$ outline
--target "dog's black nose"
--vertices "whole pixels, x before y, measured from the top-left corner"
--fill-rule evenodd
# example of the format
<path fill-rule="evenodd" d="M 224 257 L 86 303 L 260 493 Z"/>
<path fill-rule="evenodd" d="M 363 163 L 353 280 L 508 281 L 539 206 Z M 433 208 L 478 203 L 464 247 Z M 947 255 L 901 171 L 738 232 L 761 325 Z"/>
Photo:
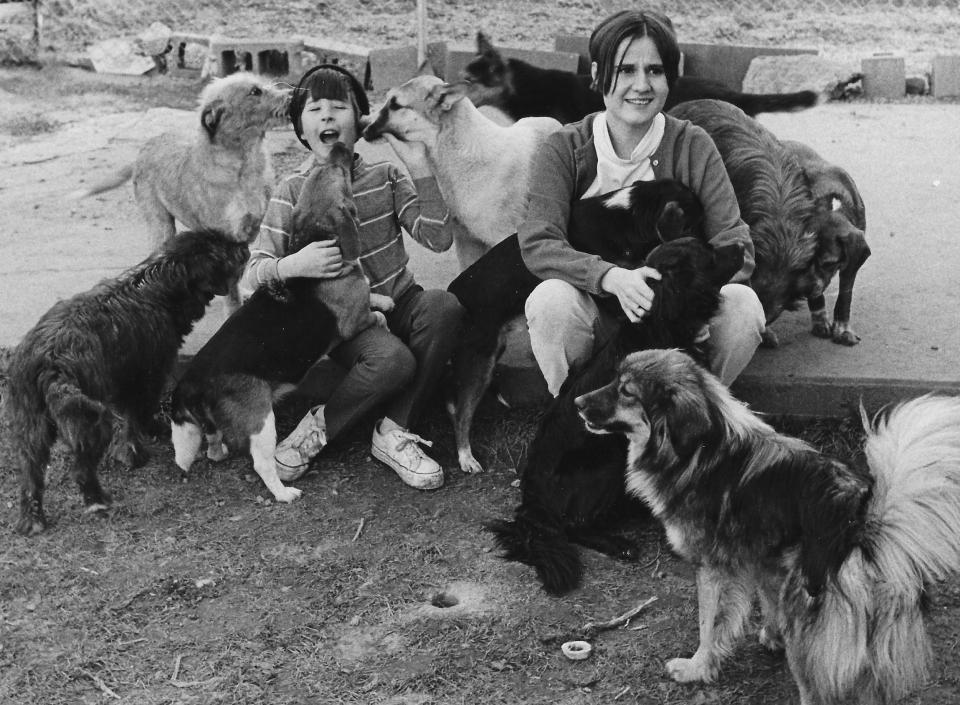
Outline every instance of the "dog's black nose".
<path fill-rule="evenodd" d="M 574 404 L 578 410 L 583 410 L 585 406 L 585 399 L 587 395 L 582 395 L 574 398 Z"/>

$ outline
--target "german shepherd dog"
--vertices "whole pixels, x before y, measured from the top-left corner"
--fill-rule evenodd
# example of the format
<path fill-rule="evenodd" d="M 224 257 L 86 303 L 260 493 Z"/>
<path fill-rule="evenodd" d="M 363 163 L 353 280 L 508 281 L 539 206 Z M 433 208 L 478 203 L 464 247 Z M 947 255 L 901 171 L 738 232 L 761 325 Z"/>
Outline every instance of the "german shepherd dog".
<path fill-rule="evenodd" d="M 249 255 L 247 243 L 234 241 L 219 232 L 185 232 L 168 240 L 158 252 L 114 279 L 104 281 L 89 291 L 59 302 L 46 312 L 12 352 L 9 368 L 9 393 L 5 400 L 21 479 L 20 516 L 14 530 L 23 535 L 42 533 L 47 523 L 42 506 L 45 467 L 53 444 L 59 436 L 73 455 L 72 472 L 82 496 L 86 512 L 107 508 L 111 498 L 98 482 L 97 467 L 110 446 L 117 425 L 125 434 L 118 442 L 124 461 L 133 466 L 141 465 L 149 457 L 143 446 L 143 435 L 149 429 L 180 346 L 215 295 L 224 295 L 236 282 Z"/>
<path fill-rule="evenodd" d="M 572 372 L 541 419 L 520 468 L 522 500 L 511 521 L 495 521 L 488 525 L 506 558 L 533 566 L 546 592 L 562 595 L 578 585 L 582 577 L 582 563 L 574 542 L 622 558 L 635 558 L 635 545 L 611 533 L 611 522 L 623 508 L 626 498 L 623 475 L 626 445 L 620 437 L 591 435 L 584 429 L 573 400 L 614 378 L 619 360 L 632 351 L 653 348 L 675 347 L 684 348 L 706 365 L 706 351 L 698 336 L 718 310 L 720 289 L 742 267 L 744 252 L 741 244 L 713 248 L 699 239 L 687 237 L 657 245 L 644 262 L 662 275 L 662 280 L 649 282 L 655 293 L 652 308 L 638 324 L 623 324 L 616 335 L 581 368 Z"/>
<path fill-rule="evenodd" d="M 769 326 L 785 310 L 796 310 L 805 300 L 812 313 L 814 332 L 823 324 L 823 293 L 838 268 L 842 273 L 838 334 L 832 338 L 838 343 L 853 344 L 859 339 L 846 333 L 849 329 L 849 306 L 855 274 L 870 253 L 862 234 L 850 232 L 850 223 L 863 223 L 862 201 L 849 175 L 831 169 L 806 146 L 788 146 L 778 140 L 769 130 L 734 106 L 718 100 L 697 100 L 678 105 L 669 112 L 676 117 L 688 120 L 706 130 L 716 144 L 735 192 L 743 220 L 748 224 L 755 247 L 756 265 L 751 282 L 763 306 L 768 327 L 764 337 L 767 345 L 776 345 L 776 338 Z M 835 200 L 837 204 L 850 203 L 834 214 Z"/>
<path fill-rule="evenodd" d="M 601 93 L 591 87 L 591 76 L 559 70 L 539 68 L 516 58 L 504 59 L 482 32 L 477 33 L 477 57 L 464 68 L 463 78 L 469 82 L 467 95 L 476 106 L 490 105 L 501 110 L 515 120 L 535 116 L 551 117 L 563 124 L 578 121 L 588 114 L 605 109 Z M 723 100 L 735 105 L 751 116 L 764 112 L 792 111 L 805 109 L 819 104 L 820 96 L 812 91 L 778 94 L 752 94 L 735 91 L 716 81 L 690 76 L 679 76 L 667 99 L 665 110 L 685 101 L 709 98 Z"/>
<path fill-rule="evenodd" d="M 496 363 L 504 351 L 507 333 L 514 318 L 522 316 L 525 300 L 541 280 L 529 272 L 522 259 L 518 239 L 515 234 L 499 243 L 455 279 L 448 287 L 466 309 L 463 339 L 453 355 L 455 402 L 452 411 L 460 468 L 467 473 L 483 471 L 471 450 L 470 433 L 475 411 L 492 380 Z M 656 244 L 685 236 L 702 237 L 703 209 L 695 194 L 685 186 L 671 179 L 636 183 L 608 194 L 577 201 L 572 208 L 568 237 L 572 245 L 579 250 L 598 255 L 604 260 L 625 268 L 636 269 Z M 616 307 L 614 314 L 619 315 L 619 304 L 612 298 L 608 303 Z"/>
<path fill-rule="evenodd" d="M 172 398 L 171 424 L 176 464 L 187 473 L 206 438 L 208 458 L 215 461 L 228 457 L 229 449 L 249 449 L 256 472 L 278 502 L 292 502 L 301 495 L 300 489 L 284 486 L 278 476 L 274 456 L 277 439 L 273 403 L 294 388 L 310 367 L 348 332 L 355 332 L 374 323 L 370 290 L 356 264 L 359 248 L 355 206 L 350 188 L 350 153 L 342 143 L 335 143 L 328 162 L 317 167 L 307 179 L 294 212 L 291 253 L 318 239 L 338 239 L 348 271 L 336 279 L 293 278 L 277 286 L 261 286 L 196 354 L 175 389 Z"/>
<path fill-rule="evenodd" d="M 837 705 L 850 702 L 892 705 L 925 683 L 931 647 L 923 622 L 929 585 L 960 572 L 960 398 L 928 396 L 906 401 L 869 423 L 864 413 L 866 462 L 853 464 L 828 457 L 798 439 L 779 434 L 747 410 L 716 378 L 678 350 L 649 350 L 626 356 L 613 382 L 575 400 L 588 430 L 627 438 L 626 482 L 629 494 L 641 498 L 663 524 L 672 549 L 697 566 L 700 643 L 692 658 L 675 658 L 665 664 L 676 682 L 713 681 L 743 632 L 756 593 L 764 614 L 759 640 L 767 649 L 784 649 L 803 705 Z"/>

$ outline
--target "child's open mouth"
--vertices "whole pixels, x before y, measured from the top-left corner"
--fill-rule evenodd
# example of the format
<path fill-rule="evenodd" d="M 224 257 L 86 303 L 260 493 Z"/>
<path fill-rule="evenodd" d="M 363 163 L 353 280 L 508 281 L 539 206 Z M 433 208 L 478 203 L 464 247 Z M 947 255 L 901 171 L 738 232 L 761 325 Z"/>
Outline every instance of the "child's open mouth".
<path fill-rule="evenodd" d="M 319 134 L 320 141 L 324 144 L 333 144 L 339 140 L 340 133 L 335 130 L 324 130 Z"/>

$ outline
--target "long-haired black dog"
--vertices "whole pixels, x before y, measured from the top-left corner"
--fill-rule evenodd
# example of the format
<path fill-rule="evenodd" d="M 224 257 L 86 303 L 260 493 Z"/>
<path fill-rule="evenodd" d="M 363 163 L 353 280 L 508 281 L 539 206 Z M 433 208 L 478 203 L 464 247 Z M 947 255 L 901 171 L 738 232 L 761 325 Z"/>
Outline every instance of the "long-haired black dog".
<path fill-rule="evenodd" d="M 454 379 L 456 390 L 452 412 L 460 467 L 465 472 L 479 472 L 483 468 L 472 454 L 470 432 L 475 411 L 492 380 L 497 359 L 503 354 L 511 321 L 522 314 L 526 298 L 541 280 L 529 272 L 522 259 L 517 235 L 513 235 L 500 242 L 456 278 L 447 288 L 458 297 L 466 312 L 463 336 L 453 356 Z M 568 239 L 576 249 L 598 255 L 604 260 L 625 268 L 634 269 L 641 265 L 649 252 L 659 243 L 685 236 L 703 237 L 703 208 L 696 196 L 687 186 L 672 180 L 638 182 L 605 195 L 579 200 L 572 206 Z M 615 298 L 610 303 L 620 310 Z"/>
<path fill-rule="evenodd" d="M 582 576 L 582 564 L 575 542 L 617 557 L 632 558 L 635 552 L 632 544 L 611 532 L 611 520 L 626 499 L 623 470 L 626 456 L 626 441 L 621 437 L 589 434 L 580 419 L 573 399 L 610 382 L 622 357 L 633 351 L 655 348 L 682 348 L 705 365 L 706 351 L 699 339 L 700 332 L 716 313 L 719 303 L 719 291 L 742 266 L 744 249 L 738 244 L 713 248 L 699 239 L 686 237 L 659 245 L 647 257 L 644 264 L 657 270 L 663 279 L 648 282 L 655 293 L 652 308 L 638 324 L 625 324 L 582 368 L 574 369 L 541 419 L 520 468 L 522 499 L 512 521 L 494 521 L 488 524 L 506 558 L 534 566 L 546 592 L 560 595 L 578 586 Z"/>
<path fill-rule="evenodd" d="M 592 89 L 590 76 L 554 69 L 544 69 L 515 58 L 504 59 L 482 32 L 477 34 L 478 56 L 464 68 L 464 79 L 471 83 L 466 94 L 476 106 L 490 105 L 501 110 L 514 120 L 535 116 L 553 117 L 563 124 L 578 121 L 588 114 L 605 109 L 601 92 Z M 666 110 L 682 102 L 706 98 L 722 100 L 735 105 L 751 116 L 764 112 L 776 112 L 801 110 L 816 105 L 821 97 L 812 91 L 777 94 L 751 94 L 732 90 L 717 81 L 691 76 L 679 76 L 667 99 Z"/>
<path fill-rule="evenodd" d="M 111 500 L 98 481 L 96 469 L 111 442 L 116 421 L 125 424 L 132 465 L 146 460 L 141 433 L 149 426 L 183 340 L 215 295 L 225 295 L 236 282 L 248 254 L 247 244 L 233 242 L 217 232 L 183 232 L 168 240 L 158 253 L 114 279 L 105 281 L 90 290 L 54 304 L 24 337 L 13 352 L 9 368 L 9 394 L 6 401 L 21 479 L 20 516 L 15 531 L 28 536 L 47 528 L 43 509 L 44 471 L 53 443 L 58 437 L 66 443 L 74 457 L 72 472 L 79 486 L 87 512 L 106 507 Z"/>

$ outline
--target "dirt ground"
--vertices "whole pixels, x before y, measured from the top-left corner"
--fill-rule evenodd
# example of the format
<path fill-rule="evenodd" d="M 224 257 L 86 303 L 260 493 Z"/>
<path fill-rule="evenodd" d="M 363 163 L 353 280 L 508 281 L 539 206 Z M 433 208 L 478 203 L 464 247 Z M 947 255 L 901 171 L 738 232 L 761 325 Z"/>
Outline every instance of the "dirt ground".
<path fill-rule="evenodd" d="M 308 475 L 296 484 L 305 496 L 293 505 L 275 505 L 243 457 L 198 465 L 188 478 L 180 476 L 166 438 L 152 445 L 153 458 L 145 467 L 130 471 L 108 466 L 101 476 L 116 501 L 108 514 L 84 515 L 61 453 L 56 453 L 48 474 L 46 508 L 52 523 L 47 533 L 27 541 L 11 533 L 17 510 L 17 487 L 6 426 L 0 430 L 0 703 L 271 703 L 389 703 L 393 705 L 508 703 L 578 705 L 582 703 L 797 703 L 784 658 L 767 654 L 753 639 L 746 639 L 714 686 L 678 686 L 664 676 L 663 661 L 696 648 L 697 618 L 692 569 L 669 554 L 659 527 L 640 521 L 630 527 L 641 548 L 641 562 L 627 565 L 584 550 L 587 573 L 583 588 L 562 599 L 541 592 L 529 568 L 501 560 L 481 523 L 508 515 L 518 500 L 513 468 L 537 417 L 528 409 L 506 411 L 484 405 L 474 434 L 489 471 L 476 477 L 449 471 L 446 487 L 430 494 L 412 491 L 369 455 L 369 423 L 327 449 Z M 198 85 L 192 79 L 136 80 L 100 77 L 68 69 L 3 69 L 0 77 L 0 150 L 18 148 L 40 136 L 61 134 L 80 144 L 99 145 L 105 129 L 73 133 L 70 127 L 89 117 L 108 127 L 147 107 L 192 109 Z M 140 226 L 133 205 L 99 204 L 88 211 L 51 207 L 57 217 L 39 218 L 36 212 L 85 175 L 60 168 L 52 155 L 37 152 L 29 183 L 12 183 L 0 172 L 0 195 L 6 199 L 3 232 L 38 227 L 38 247 L 71 247 L 82 258 L 91 238 L 125 237 Z M 960 702 L 960 587 L 950 582 L 935 589 L 929 621 L 935 651 L 929 685 L 906 702 L 945 705 Z M 584 635 L 583 624 L 616 616 L 654 596 L 656 601 L 626 626 L 593 638 L 594 653 L 582 663 L 565 660 L 559 644 Z M 422 434 L 436 441 L 432 452 L 447 469 L 456 467 L 450 424 L 438 412 L 427 419 Z M 509 16 L 496 5 L 494 35 L 538 45 L 528 23 L 507 32 Z M 304 410 L 305 401 L 293 399 L 281 408 L 280 434 L 288 432 Z M 280 140 L 274 156 L 278 171 L 299 155 Z M 823 428 L 795 428 L 815 443 L 825 440 Z M 567 3 L 578 18 L 589 3 Z M 465 42 L 473 35 L 456 25 Z M 857 436 L 845 422 L 845 438 Z M 29 190 L 45 197 L 27 200 Z"/>

